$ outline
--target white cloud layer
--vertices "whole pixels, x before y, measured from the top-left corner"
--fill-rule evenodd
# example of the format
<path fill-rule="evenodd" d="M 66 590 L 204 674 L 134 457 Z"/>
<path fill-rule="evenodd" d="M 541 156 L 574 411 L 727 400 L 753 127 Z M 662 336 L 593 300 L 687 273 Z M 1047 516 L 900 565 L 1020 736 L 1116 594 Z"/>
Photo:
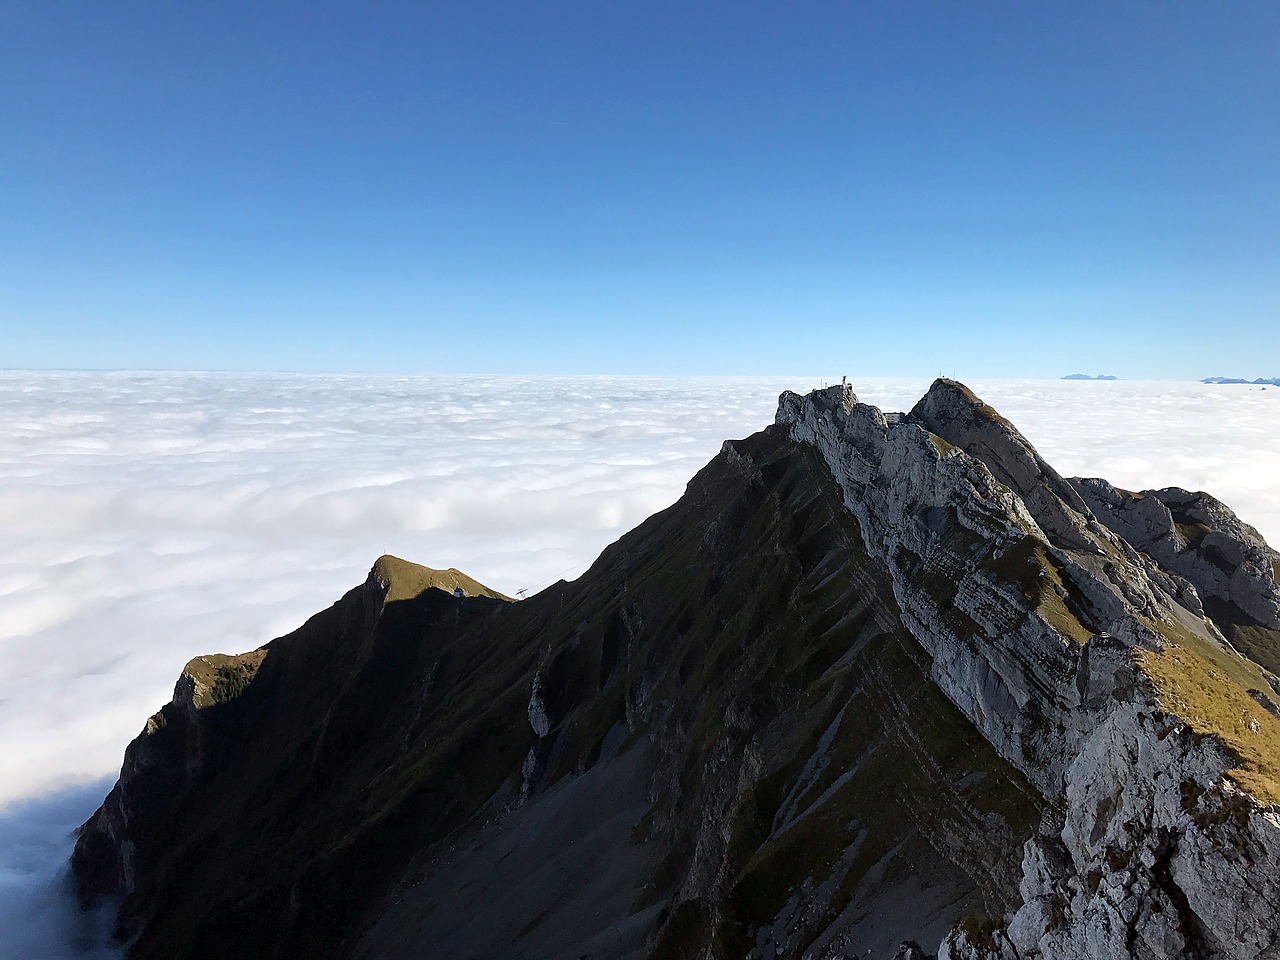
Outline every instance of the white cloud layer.
<path fill-rule="evenodd" d="M 285 375 L 0 373 L 0 875 L 0 920 L 21 914 L 53 925 L 59 908 L 32 904 L 56 888 L 54 862 L 67 853 L 66 830 L 91 812 L 117 770 L 125 745 L 168 696 L 183 662 L 199 653 L 244 651 L 287 631 L 361 581 L 376 556 L 387 552 L 433 566 L 456 566 L 508 594 L 578 575 L 605 545 L 675 498 L 726 437 L 742 437 L 770 422 L 779 390 L 816 387 L 816 378 L 714 379 L 302 376 Z M 1276 543 L 1280 534 L 1280 389 L 1187 383 L 987 381 L 969 385 L 1011 419 L 1063 475 L 1103 476 L 1126 488 L 1178 485 L 1213 492 Z M 854 384 L 862 399 L 891 410 L 907 409 L 928 386 L 928 380 L 862 380 Z M 52 957 L 28 944 L 14 955 L 0 942 L 0 956 Z"/>

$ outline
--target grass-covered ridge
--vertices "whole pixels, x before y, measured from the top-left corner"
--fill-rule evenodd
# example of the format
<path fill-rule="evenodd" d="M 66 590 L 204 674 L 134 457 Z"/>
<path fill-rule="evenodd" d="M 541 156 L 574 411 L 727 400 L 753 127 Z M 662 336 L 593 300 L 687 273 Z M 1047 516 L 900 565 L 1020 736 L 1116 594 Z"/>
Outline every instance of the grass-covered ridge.
<path fill-rule="evenodd" d="M 433 587 L 449 593 L 460 587 L 464 595 L 469 597 L 484 596 L 500 599 L 511 599 L 454 568 L 439 570 L 407 561 L 391 555 L 384 555 L 375 562 L 371 574 L 386 590 L 385 603 L 412 599 L 428 589 Z"/>
<path fill-rule="evenodd" d="M 1218 647 L 1174 623 L 1150 623 L 1170 644 L 1159 652 L 1135 648 L 1135 660 L 1156 687 L 1160 708 L 1183 719 L 1196 732 L 1217 736 L 1236 758 L 1239 765 L 1228 773 L 1239 786 L 1263 804 L 1280 804 L 1280 722 L 1247 692 L 1254 689 L 1268 695 L 1272 692 L 1260 667 L 1230 651 Z"/>
<path fill-rule="evenodd" d="M 235 656 L 219 654 L 200 656 L 188 662 L 182 673 L 193 681 L 192 701 L 195 707 L 202 709 L 237 698 L 252 682 L 268 653 L 265 647 Z"/>
<path fill-rule="evenodd" d="M 1256 625 L 1235 623 L 1228 625 L 1224 632 L 1234 647 L 1252 660 L 1274 673 L 1280 672 L 1280 631 Z"/>

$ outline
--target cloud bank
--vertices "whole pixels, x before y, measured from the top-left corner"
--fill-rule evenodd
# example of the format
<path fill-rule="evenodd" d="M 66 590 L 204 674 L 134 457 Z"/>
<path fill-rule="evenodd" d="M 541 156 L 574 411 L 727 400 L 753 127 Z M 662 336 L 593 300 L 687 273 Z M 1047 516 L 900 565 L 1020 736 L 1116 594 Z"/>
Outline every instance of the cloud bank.
<path fill-rule="evenodd" d="M 817 378 L 713 379 L 312 376 L 199 374 L 0 373 L 0 814 L 0 921 L 29 916 L 33 940 L 0 943 L 0 958 L 69 956 L 91 940 L 82 928 L 71 942 L 57 875 L 71 828 L 90 813 L 117 772 L 124 746 L 170 693 L 183 663 L 199 653 L 244 651 L 289 631 L 362 580 L 377 555 L 389 552 L 430 566 L 456 566 L 507 594 L 579 575 L 605 545 L 675 498 L 726 438 L 744 436 L 771 422 L 778 391 L 817 387 Z M 1104 477 L 1128 489 L 1173 485 L 1209 490 L 1276 543 L 1280 535 L 1280 389 L 1188 383 L 976 381 L 969 384 L 1015 423 L 1061 473 Z M 928 380 L 857 380 L 860 398 L 890 410 L 908 409 L 928 386 Z"/>

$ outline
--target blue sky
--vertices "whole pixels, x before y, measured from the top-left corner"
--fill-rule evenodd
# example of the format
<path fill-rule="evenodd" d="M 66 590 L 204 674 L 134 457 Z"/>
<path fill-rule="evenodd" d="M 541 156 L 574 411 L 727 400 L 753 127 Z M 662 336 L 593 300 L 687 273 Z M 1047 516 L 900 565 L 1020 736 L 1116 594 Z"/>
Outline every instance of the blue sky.
<path fill-rule="evenodd" d="M 1280 376 L 1280 8 L 1271 3 L 481 3 L 0 3 L 0 367 L 45 367 L 666 374 L 799 373 L 1054 377 L 1079 370 L 1137 377 Z"/>

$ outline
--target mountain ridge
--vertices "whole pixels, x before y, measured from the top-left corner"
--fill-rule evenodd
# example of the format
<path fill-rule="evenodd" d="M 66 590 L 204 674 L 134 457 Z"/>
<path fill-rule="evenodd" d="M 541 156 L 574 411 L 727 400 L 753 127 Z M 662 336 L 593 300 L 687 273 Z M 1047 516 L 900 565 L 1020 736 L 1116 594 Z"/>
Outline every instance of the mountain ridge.
<path fill-rule="evenodd" d="M 200 708 L 184 685 L 129 749 L 119 785 L 82 831 L 73 864 L 82 897 L 121 896 L 120 932 L 137 958 L 200 956 L 426 956 L 446 944 L 451 955 L 628 956 L 890 956 L 917 940 L 947 957 L 1200 956 L 1276 957 L 1274 918 L 1256 905 L 1280 900 L 1280 819 L 1274 812 L 1275 758 L 1249 738 L 1274 739 L 1276 677 L 1231 646 L 1229 631 L 1265 660 L 1280 647 L 1265 614 L 1276 597 L 1274 551 L 1206 500 L 1179 501 L 1166 563 L 1123 538 L 1125 507 L 1097 508 L 1126 492 L 1057 475 L 1015 428 L 960 384 L 940 379 L 910 413 L 886 416 L 843 387 L 781 396 L 776 424 L 743 441 L 729 441 L 675 503 L 608 548 L 584 576 L 517 603 L 427 589 L 393 600 L 377 575 L 290 636 L 266 645 Z M 1246 853 L 1255 866 L 1245 890 L 1223 885 Z M 548 862 L 569 885 L 527 883 Z M 447 879 L 461 875 L 485 895 L 460 898 Z M 1194 512 L 1199 538 L 1175 540 Z M 589 862 L 571 852 L 577 841 L 598 850 Z M 582 889 L 612 891 L 585 905 Z M 1169 532 L 1148 524 L 1152 545 Z"/>

